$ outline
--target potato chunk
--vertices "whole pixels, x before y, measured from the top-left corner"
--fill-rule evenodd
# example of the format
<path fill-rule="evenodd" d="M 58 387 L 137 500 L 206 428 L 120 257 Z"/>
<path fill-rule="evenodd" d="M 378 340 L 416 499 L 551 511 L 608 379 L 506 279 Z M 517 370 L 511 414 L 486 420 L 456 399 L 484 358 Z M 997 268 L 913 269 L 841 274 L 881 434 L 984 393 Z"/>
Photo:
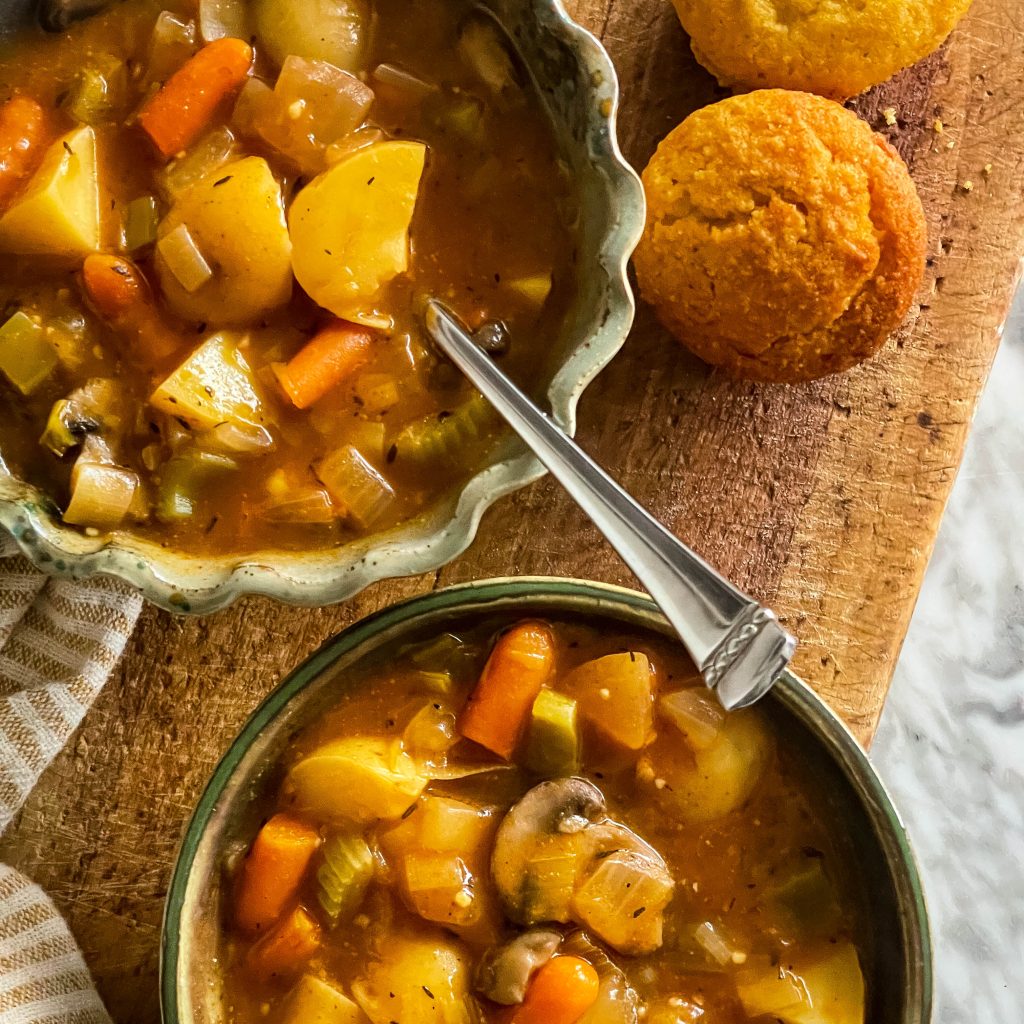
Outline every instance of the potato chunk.
<path fill-rule="evenodd" d="M 362 60 L 370 28 L 370 18 L 365 0 L 254 0 L 257 35 L 267 53 L 280 66 L 289 56 L 294 55 L 310 60 L 323 60 L 352 73 L 362 70 Z"/>
<path fill-rule="evenodd" d="M 426 785 L 427 779 L 420 774 L 413 759 L 396 743 L 374 737 L 355 736 L 329 742 L 296 764 L 289 773 L 288 784 L 295 794 L 298 806 L 317 818 L 329 821 L 348 821 L 362 826 L 383 819 L 396 819 L 414 803 Z"/>
<path fill-rule="evenodd" d="M 415 141 L 387 141 L 358 150 L 320 175 L 298 194 L 290 209 L 289 222 L 293 250 L 292 261 L 296 279 L 315 301 L 343 319 L 360 319 L 383 284 L 407 269 L 409 253 L 408 236 L 426 156 L 426 146 Z"/>
<path fill-rule="evenodd" d="M 609 655 L 584 663 L 570 673 L 559 688 L 577 700 L 581 717 L 612 742 L 631 750 L 640 750 L 646 745 L 653 729 L 654 669 L 647 657 L 641 652 L 624 652 Z"/>
<path fill-rule="evenodd" d="M 367 1024 L 367 1018 L 355 1003 L 332 985 L 312 975 L 307 974 L 301 978 L 287 997 L 281 1024 Z"/>
<path fill-rule="evenodd" d="M 184 225 L 198 252 L 213 272 L 211 278 L 192 290 L 178 278 L 163 255 L 159 241 L 155 255 L 155 266 L 166 301 L 176 313 L 193 322 L 239 325 L 252 322 L 264 314 L 287 303 L 292 291 L 291 248 L 280 187 L 263 157 L 248 157 L 222 167 L 184 192 L 158 227 L 158 240 L 162 240 Z"/>
<path fill-rule="evenodd" d="M 84 126 L 71 131 L 56 141 L 47 151 L 39 168 L 22 194 L 0 219 L 0 251 L 26 255 L 84 256 L 101 248 L 99 183 L 95 133 L 92 127 Z"/>
<path fill-rule="evenodd" d="M 149 402 L 157 409 L 184 420 L 194 429 L 212 429 L 223 423 L 230 423 L 242 428 L 258 426 L 263 422 L 262 405 L 251 370 L 237 347 L 238 337 L 226 331 L 209 337 L 155 390 Z"/>

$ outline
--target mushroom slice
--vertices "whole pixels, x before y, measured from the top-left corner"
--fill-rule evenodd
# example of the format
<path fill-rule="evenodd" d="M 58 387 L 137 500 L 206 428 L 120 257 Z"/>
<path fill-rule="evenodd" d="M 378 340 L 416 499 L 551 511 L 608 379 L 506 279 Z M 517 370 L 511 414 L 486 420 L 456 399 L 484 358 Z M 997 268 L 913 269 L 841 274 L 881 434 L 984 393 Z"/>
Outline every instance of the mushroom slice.
<path fill-rule="evenodd" d="M 575 921 L 590 928 L 600 939 L 622 953 L 650 952 L 662 946 L 663 911 L 672 897 L 674 882 L 666 864 L 658 852 L 624 824 L 608 818 L 602 792 L 584 779 L 574 777 L 544 782 L 527 792 L 508 812 L 497 833 L 492 859 L 492 875 L 510 918 L 527 926 L 547 921 Z"/>
<path fill-rule="evenodd" d="M 562 934 L 555 930 L 537 928 L 520 934 L 508 942 L 489 951 L 481 961 L 476 974 L 475 983 L 477 991 L 492 1001 L 504 1005 L 514 1005 L 523 1002 L 529 982 L 534 973 L 552 957 L 562 941 Z"/>
<path fill-rule="evenodd" d="M 543 782 L 532 788 L 508 811 L 497 832 L 492 858 L 492 875 L 509 917 L 520 924 L 530 925 L 546 921 L 569 922 L 570 906 L 577 880 L 586 864 L 587 852 L 586 831 L 590 825 L 606 819 L 606 805 L 601 791 L 584 779 L 574 777 Z"/>

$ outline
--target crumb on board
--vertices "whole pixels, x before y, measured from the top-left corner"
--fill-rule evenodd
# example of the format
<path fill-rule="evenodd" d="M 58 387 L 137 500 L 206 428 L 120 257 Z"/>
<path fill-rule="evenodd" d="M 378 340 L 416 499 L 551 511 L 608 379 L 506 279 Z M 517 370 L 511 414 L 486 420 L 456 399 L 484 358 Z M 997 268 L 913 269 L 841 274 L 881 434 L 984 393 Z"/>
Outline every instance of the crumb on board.
<path fill-rule="evenodd" d="M 936 117 L 932 124 L 933 130 L 936 134 L 942 134 L 944 131 L 944 124 L 941 118 Z"/>
<path fill-rule="evenodd" d="M 991 175 L 993 168 L 993 163 L 987 163 L 983 168 L 983 174 L 987 177 Z"/>
<path fill-rule="evenodd" d="M 897 123 L 897 112 L 895 107 L 890 106 L 884 109 L 883 114 L 885 121 L 888 126 L 895 126 Z"/>
<path fill-rule="evenodd" d="M 960 189 L 965 193 L 969 193 L 973 191 L 974 187 L 973 181 L 969 180 L 964 180 L 960 185 Z"/>

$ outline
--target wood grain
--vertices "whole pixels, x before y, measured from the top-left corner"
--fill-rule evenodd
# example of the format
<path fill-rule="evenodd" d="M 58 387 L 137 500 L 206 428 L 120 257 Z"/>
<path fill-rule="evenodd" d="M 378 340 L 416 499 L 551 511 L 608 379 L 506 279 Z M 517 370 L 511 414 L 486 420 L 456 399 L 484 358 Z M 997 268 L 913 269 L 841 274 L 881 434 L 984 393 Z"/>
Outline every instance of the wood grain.
<path fill-rule="evenodd" d="M 927 278 L 918 307 L 878 360 L 845 376 L 794 389 L 726 382 L 681 351 L 642 309 L 623 355 L 593 384 L 581 407 L 580 440 L 679 534 L 750 591 L 775 605 L 802 640 L 795 667 L 839 708 L 866 742 L 874 729 L 981 387 L 995 350 L 1024 250 L 1024 9 L 1018 0 L 979 0 L 943 52 L 854 104 L 863 117 L 889 134 L 911 164 L 927 210 L 932 238 Z M 69 919 L 116 1021 L 157 1021 L 156 973 L 162 900 L 183 824 L 215 760 L 250 711 L 280 677 L 332 633 L 384 604 L 448 583 L 506 573 L 554 573 L 631 583 L 612 553 L 551 481 L 544 481 L 491 509 L 472 550 L 441 573 L 377 585 L 344 607 L 299 611 L 252 599 L 208 619 L 183 620 L 147 609 L 125 660 L 71 745 L 58 757 L 0 844 L 0 856 L 43 884 Z M 629 160 L 642 166 L 659 138 L 693 108 L 720 95 L 694 63 L 669 5 L 658 0 L 577 0 L 573 13 L 603 39 L 618 67 L 622 83 L 621 140 Z M 896 110 L 898 125 L 886 126 L 885 109 Z"/>

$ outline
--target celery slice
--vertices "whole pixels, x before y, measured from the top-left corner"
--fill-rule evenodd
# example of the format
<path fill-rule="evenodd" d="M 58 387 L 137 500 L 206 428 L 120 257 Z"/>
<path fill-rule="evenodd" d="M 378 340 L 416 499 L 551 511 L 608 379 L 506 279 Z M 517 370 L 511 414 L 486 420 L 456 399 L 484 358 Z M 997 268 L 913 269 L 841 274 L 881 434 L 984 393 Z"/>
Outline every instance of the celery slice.
<path fill-rule="evenodd" d="M 130 202 L 126 208 L 124 218 L 124 242 L 126 251 L 135 252 L 152 244 L 156 241 L 159 216 L 156 198 L 151 195 L 143 195 Z"/>
<path fill-rule="evenodd" d="M 440 463 L 452 466 L 467 466 L 480 454 L 485 442 L 493 435 L 497 422 L 493 409 L 482 395 L 476 395 L 448 414 L 433 414 L 406 426 L 397 437 L 395 443 L 396 458 L 419 464 Z"/>
<path fill-rule="evenodd" d="M 542 689 L 533 704 L 525 748 L 524 763 L 533 772 L 546 778 L 572 775 L 579 770 L 580 758 L 580 746 L 577 719 L 577 703 L 573 698 L 549 689 Z"/>
<path fill-rule="evenodd" d="M 323 862 L 317 872 L 317 897 L 321 907 L 332 926 L 348 921 L 356 912 L 373 877 L 374 863 L 372 852 L 362 835 L 338 833 L 329 837 L 323 845 Z"/>
<path fill-rule="evenodd" d="M 17 311 L 0 328 L 0 369 L 15 387 L 25 395 L 31 394 L 51 375 L 58 363 L 57 353 L 47 339 L 45 330 L 38 322 L 22 311 Z"/>
<path fill-rule="evenodd" d="M 92 126 L 122 118 L 127 101 L 128 89 L 128 79 L 126 65 L 112 54 L 101 54 L 95 58 L 94 63 L 80 71 L 74 84 L 64 100 L 64 110 L 78 122 Z"/>
<path fill-rule="evenodd" d="M 238 469 L 237 463 L 229 457 L 204 451 L 193 451 L 183 455 L 176 456 L 168 461 L 161 473 L 156 512 L 157 518 L 164 522 L 171 522 L 191 518 L 194 514 L 203 489 L 213 478 Z"/>
<path fill-rule="evenodd" d="M 175 278 L 187 292 L 192 293 L 196 291 L 213 277 L 213 270 L 196 244 L 192 235 L 185 224 L 180 224 L 157 243 L 157 248 L 164 262 Z"/>

